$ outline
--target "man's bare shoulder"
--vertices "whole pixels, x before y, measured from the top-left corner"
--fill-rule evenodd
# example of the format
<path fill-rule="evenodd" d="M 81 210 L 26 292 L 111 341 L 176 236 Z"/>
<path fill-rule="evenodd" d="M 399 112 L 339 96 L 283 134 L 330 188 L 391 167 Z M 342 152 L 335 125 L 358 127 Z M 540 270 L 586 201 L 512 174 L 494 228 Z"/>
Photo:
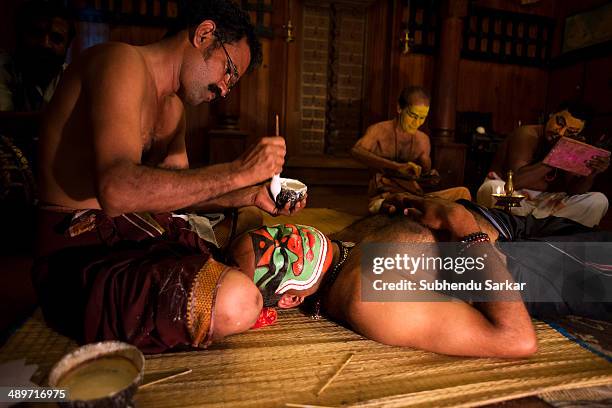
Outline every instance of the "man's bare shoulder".
<path fill-rule="evenodd" d="M 116 42 L 109 42 L 92 47 L 83 53 L 81 60 L 78 65 L 82 71 L 82 75 L 85 81 L 91 82 L 91 85 L 103 85 L 105 79 L 109 79 L 116 83 L 125 83 L 133 86 L 142 82 L 146 79 L 147 67 L 144 59 L 137 47 L 128 44 Z"/>
<path fill-rule="evenodd" d="M 425 133 L 419 130 L 417 130 L 415 136 L 416 134 L 416 139 L 420 144 L 424 144 L 428 145 L 430 144 L 430 140 L 429 136 Z"/>
<path fill-rule="evenodd" d="M 372 137 L 385 138 L 392 134 L 393 134 L 394 120 L 387 120 L 389 121 L 384 121 L 376 123 L 368 127 L 367 132 L 366 130 L 366 135 L 372 135 Z"/>
<path fill-rule="evenodd" d="M 517 128 L 511 133 L 510 138 L 511 142 L 516 142 L 534 144 L 534 145 L 538 143 L 541 136 L 542 126 L 540 125 L 525 125 Z"/>

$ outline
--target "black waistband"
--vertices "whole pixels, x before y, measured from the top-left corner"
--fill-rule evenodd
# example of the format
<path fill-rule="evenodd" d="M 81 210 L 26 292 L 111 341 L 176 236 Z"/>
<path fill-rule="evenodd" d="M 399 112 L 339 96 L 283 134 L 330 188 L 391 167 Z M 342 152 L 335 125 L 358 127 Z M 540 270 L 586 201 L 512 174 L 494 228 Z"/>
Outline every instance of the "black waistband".
<path fill-rule="evenodd" d="M 472 202 L 465 199 L 460 199 L 455 202 L 461 205 L 468 209 L 478 213 L 482 216 L 493 225 L 493 227 L 497 230 L 504 240 L 511 241 L 514 239 L 511 228 L 509 224 L 499 212 L 499 210 L 491 210 Z"/>

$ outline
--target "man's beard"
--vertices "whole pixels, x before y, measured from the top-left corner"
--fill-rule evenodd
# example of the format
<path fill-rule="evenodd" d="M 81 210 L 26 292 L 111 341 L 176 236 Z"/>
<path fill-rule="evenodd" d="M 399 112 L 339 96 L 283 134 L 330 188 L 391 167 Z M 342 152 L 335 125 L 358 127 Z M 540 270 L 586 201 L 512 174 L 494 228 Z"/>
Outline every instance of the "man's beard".
<path fill-rule="evenodd" d="M 215 96 L 210 102 L 217 100 L 222 97 L 221 90 L 216 84 L 211 83 L 211 84 L 208 85 L 208 90 L 214 94 Z"/>

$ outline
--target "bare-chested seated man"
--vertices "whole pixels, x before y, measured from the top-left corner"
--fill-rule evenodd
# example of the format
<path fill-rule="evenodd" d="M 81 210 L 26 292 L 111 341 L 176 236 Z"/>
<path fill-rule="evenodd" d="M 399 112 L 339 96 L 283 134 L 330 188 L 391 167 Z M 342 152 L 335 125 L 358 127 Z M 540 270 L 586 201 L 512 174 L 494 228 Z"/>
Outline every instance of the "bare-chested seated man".
<path fill-rule="evenodd" d="M 158 352 L 184 345 L 204 346 L 212 339 L 248 329 L 258 317 L 262 298 L 254 283 L 239 272 L 213 260 L 218 242 L 208 218 L 172 212 L 191 207 L 205 212 L 254 205 L 267 212 L 289 214 L 289 207 L 277 211 L 264 182 L 282 170 L 286 148 L 282 137 L 267 137 L 234 162 L 190 170 L 185 143 L 185 104 L 196 105 L 226 96 L 242 76 L 262 63 L 261 47 L 247 13 L 229 0 L 185 1 L 178 14 L 183 28 L 159 42 L 142 47 L 112 42 L 92 47 L 68 67 L 44 117 L 41 136 L 39 184 L 41 204 L 38 221 L 37 254 L 32 277 L 48 324 L 85 342 L 107 339 L 118 339 L 131 342 L 147 352 Z M 296 210 L 305 205 L 305 200 L 295 206 Z"/>
<path fill-rule="evenodd" d="M 398 99 L 397 118 L 377 123 L 368 128 L 365 135 L 357 141 L 351 152 L 353 156 L 371 169 L 372 173 L 369 188 L 370 203 L 369 207 L 370 213 L 378 213 L 382 202 L 389 194 L 407 192 L 419 195 L 423 195 L 423 189 L 419 183 L 431 186 L 439 183 L 439 175 L 436 170 L 432 168 L 432 162 L 430 156 L 431 147 L 428 135 L 418 129 L 425 121 L 429 111 L 430 97 L 422 87 L 408 87 L 403 89 Z M 463 187 L 458 187 L 434 192 L 429 192 L 428 195 L 454 200 L 462 198 L 470 199 L 470 191 Z"/>
<path fill-rule="evenodd" d="M 612 288 L 612 278 L 608 275 L 585 271 L 582 282 L 572 281 L 571 285 L 576 284 L 576 293 L 567 290 L 566 283 L 558 280 L 562 268 L 545 268 L 541 258 L 526 264 L 513 262 L 510 275 L 501 257 L 489 257 L 482 278 L 490 278 L 496 282 L 524 283 L 525 292 L 514 292 L 498 301 L 445 301 L 442 294 L 423 291 L 429 300 L 414 301 L 365 301 L 362 296 L 363 272 L 361 266 L 366 246 L 374 243 L 395 244 L 402 243 L 407 255 L 420 256 L 420 250 L 414 244 L 448 240 L 467 246 L 465 254 L 474 254 L 491 247 L 486 241 L 507 240 L 519 241 L 529 237 L 540 240 L 610 241 L 612 234 L 608 232 L 595 232 L 572 221 L 554 217 L 536 222 L 495 210 L 488 210 L 462 199 L 462 205 L 435 198 L 415 198 L 407 200 L 404 195 L 393 205 L 408 207 L 420 224 L 407 217 L 372 216 L 349 227 L 334 237 L 344 241 L 361 240 L 352 250 L 345 242 L 332 240 L 311 227 L 288 225 L 261 228 L 245 234 L 234 241 L 230 253 L 235 263 L 254 280 L 262 292 L 265 304 L 286 308 L 298 306 L 306 299 L 315 299 L 313 308 L 316 314 L 318 308 L 330 317 L 370 339 L 386 344 L 412 347 L 445 354 L 468 356 L 522 357 L 534 353 L 537 347 L 534 331 L 528 312 L 537 317 L 577 314 L 598 318 L 611 318 L 610 303 L 584 303 L 586 292 L 600 291 L 602 287 Z M 530 301 L 524 304 L 520 296 L 533 300 L 538 297 L 542 287 L 551 288 L 556 297 L 553 303 Z M 556 252 L 554 243 L 542 244 L 550 249 L 537 255 L 553 259 L 562 264 L 568 261 Z M 420 270 L 413 278 L 417 281 L 422 278 Z M 508 249 L 501 249 L 510 257 L 515 256 Z M 611 300 L 609 292 L 603 299 Z M 570 231 L 574 236 L 562 236 Z M 553 238 L 544 235 L 561 235 Z"/>
<path fill-rule="evenodd" d="M 582 133 L 587 117 L 586 109 L 579 103 L 562 103 L 555 113 L 551 115 L 545 125 L 530 125 L 518 127 L 502 144 L 496 156 L 491 171 L 477 193 L 478 203 L 490 208 L 495 204 L 491 194 L 503 190 L 504 179 L 509 170 L 513 171 L 514 188 L 527 196 L 520 206 L 512 209 L 514 215 L 532 215 L 537 218 L 553 216 L 571 219 L 589 227 L 597 226 L 608 210 L 608 200 L 605 195 L 599 192 L 589 192 L 597 175 L 601 174 L 609 168 L 610 158 L 596 156 L 586 164 L 593 170 L 589 176 L 582 176 L 551 167 L 542 161 L 561 136 L 569 137 L 584 141 Z"/>

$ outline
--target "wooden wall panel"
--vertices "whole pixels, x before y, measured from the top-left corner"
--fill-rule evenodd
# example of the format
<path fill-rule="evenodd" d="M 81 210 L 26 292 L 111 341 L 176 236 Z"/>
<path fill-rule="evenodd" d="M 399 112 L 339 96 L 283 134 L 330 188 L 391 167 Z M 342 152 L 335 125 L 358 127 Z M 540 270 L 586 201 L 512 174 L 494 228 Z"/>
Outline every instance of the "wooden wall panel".
<path fill-rule="evenodd" d="M 575 64 L 551 70 L 549 76 L 549 80 L 547 100 L 546 104 L 548 113 L 553 112 L 562 101 L 574 99 L 581 97 L 584 77 L 584 64 Z"/>
<path fill-rule="evenodd" d="M 612 113 L 612 54 L 606 57 L 596 58 L 585 62 L 585 67 L 584 100 L 596 107 L 597 112 L 606 113 Z"/>
<path fill-rule="evenodd" d="M 560 1 L 550 0 L 541 0 L 536 3 L 522 5 L 520 0 L 473 0 L 473 6 L 492 8 L 517 13 L 525 13 L 539 15 L 549 17 L 554 17 Z"/>
<path fill-rule="evenodd" d="M 390 112 L 395 113 L 399 92 L 406 86 L 421 86 L 431 91 L 432 87 L 432 83 L 434 63 L 434 59 L 431 55 L 417 54 L 410 54 L 401 57 L 399 61 L 399 67 L 398 86 L 396 90 L 391 91 L 396 93 L 394 99 L 395 103 L 389 107 Z"/>
<path fill-rule="evenodd" d="M 535 123 L 543 113 L 545 108 L 548 76 L 546 70 L 522 66 L 461 60 L 459 68 L 459 84 L 457 110 L 462 111 L 493 112 L 493 131 L 500 133 L 509 133 L 517 126 L 519 120 L 524 124 Z"/>
<path fill-rule="evenodd" d="M 124 42 L 135 45 L 144 45 L 159 41 L 164 35 L 167 30 L 161 27 L 150 27 L 136 26 L 118 25 L 116 26 L 111 26 L 110 33 L 110 41 Z"/>
<path fill-rule="evenodd" d="M 301 125 L 301 100 L 302 94 L 300 85 L 302 73 L 302 45 L 303 25 L 296 23 L 303 21 L 303 9 L 301 0 L 292 0 L 291 19 L 295 27 L 294 34 L 297 38 L 287 46 L 287 62 L 286 103 L 285 134 L 287 146 L 287 159 L 300 155 L 301 137 L 300 133 Z"/>
<path fill-rule="evenodd" d="M 18 7 L 22 0 L 16 1 L 4 1 L 0 1 L 0 50 L 12 52 L 15 47 L 16 38 L 15 27 L 16 22 L 15 19 L 15 15 Z"/>
<path fill-rule="evenodd" d="M 207 133 L 212 126 L 210 111 L 210 104 L 204 103 L 199 106 L 195 106 L 185 105 L 187 126 L 186 137 L 186 141 L 189 160 L 191 166 L 200 166 L 208 160 L 208 152 Z"/>
<path fill-rule="evenodd" d="M 270 55 L 270 40 L 262 37 L 263 59 L 262 65 L 256 70 L 241 80 L 240 90 L 241 94 L 240 99 L 241 104 L 240 123 L 240 128 L 248 133 L 248 144 L 253 143 L 257 138 L 268 135 L 272 135 L 274 131 L 274 124 L 268 124 L 268 115 L 270 111 L 270 94 L 269 90 L 270 76 L 270 63 L 282 64 L 282 61 L 276 61 Z M 283 92 L 279 88 L 278 92 Z"/>
<path fill-rule="evenodd" d="M 390 32 L 392 26 L 389 22 L 394 14 L 391 2 L 377 1 L 368 9 L 365 60 L 365 70 L 363 114 L 364 118 L 363 125 L 364 129 L 374 123 L 387 119 L 388 107 L 388 96 L 390 80 L 389 76 L 390 70 L 390 56 L 393 51 L 393 37 Z"/>

